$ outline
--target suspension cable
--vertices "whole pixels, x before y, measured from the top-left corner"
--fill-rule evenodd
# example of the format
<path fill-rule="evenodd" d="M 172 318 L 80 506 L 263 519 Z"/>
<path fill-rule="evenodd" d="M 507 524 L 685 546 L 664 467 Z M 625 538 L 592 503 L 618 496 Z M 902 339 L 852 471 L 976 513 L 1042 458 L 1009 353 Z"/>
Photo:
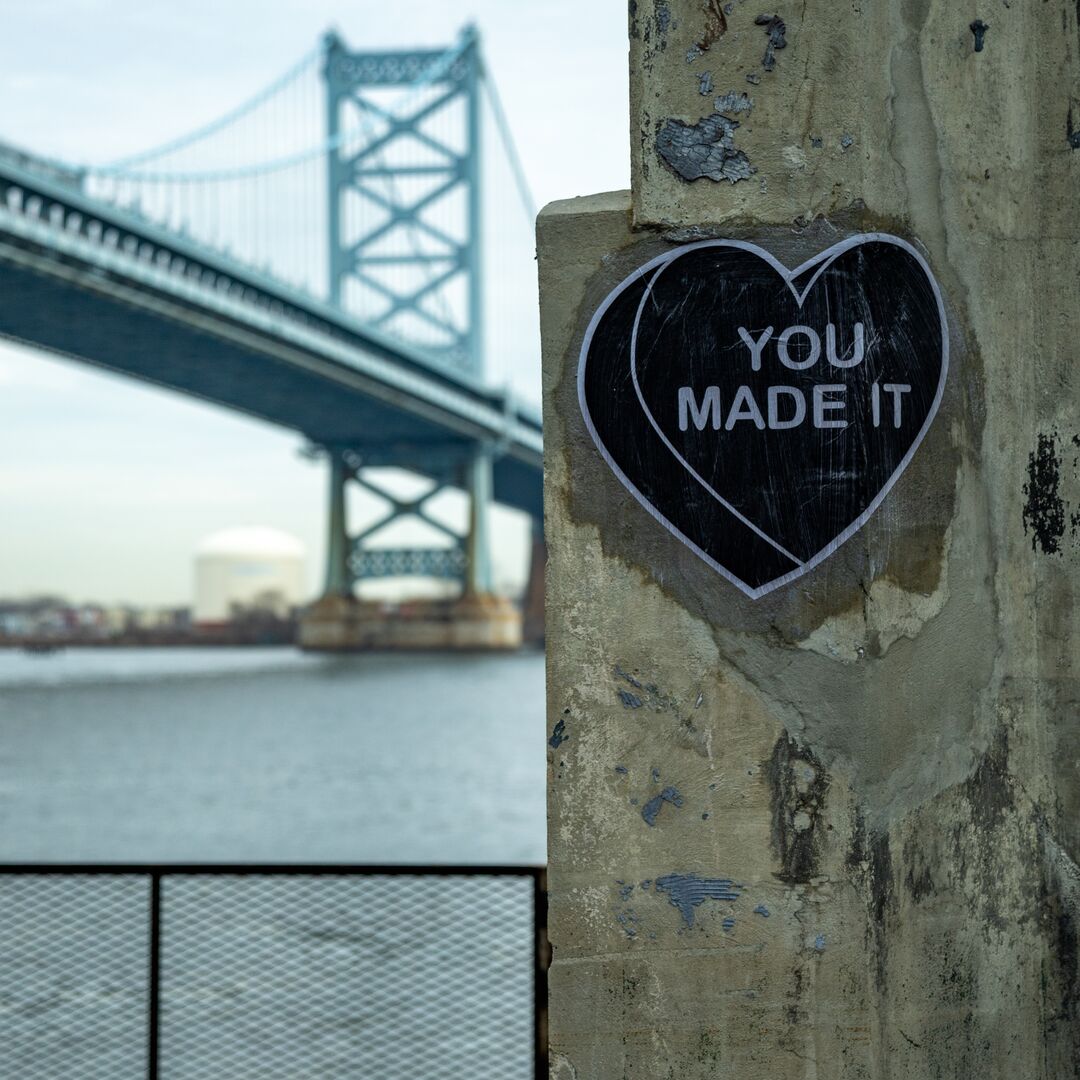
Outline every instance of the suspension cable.
<path fill-rule="evenodd" d="M 482 82 L 487 93 L 498 132 L 511 166 L 521 203 L 530 222 L 535 220 L 537 213 L 535 204 L 509 125 L 501 100 L 494 82 L 484 70 Z"/>
<path fill-rule="evenodd" d="M 369 116 L 362 114 L 360 129 L 340 132 L 307 149 L 288 154 L 262 162 L 209 170 L 145 171 L 122 165 L 84 167 L 85 174 L 99 176 L 123 176 L 132 180 L 147 182 L 216 181 L 247 178 L 263 173 L 279 171 L 339 149 L 349 141 L 371 134 L 375 124 Z M 442 78 L 470 45 L 473 38 L 467 30 L 457 42 L 426 67 L 406 89 L 392 107 L 396 111 L 403 109 L 431 85 Z"/>
<path fill-rule="evenodd" d="M 195 130 L 152 148 L 99 166 L 90 166 L 87 170 L 98 174 L 124 172 L 137 165 L 172 153 L 203 140 L 242 118 L 257 108 L 306 72 L 310 65 L 322 55 L 322 46 L 316 46 L 292 67 L 251 98 L 214 120 Z"/>

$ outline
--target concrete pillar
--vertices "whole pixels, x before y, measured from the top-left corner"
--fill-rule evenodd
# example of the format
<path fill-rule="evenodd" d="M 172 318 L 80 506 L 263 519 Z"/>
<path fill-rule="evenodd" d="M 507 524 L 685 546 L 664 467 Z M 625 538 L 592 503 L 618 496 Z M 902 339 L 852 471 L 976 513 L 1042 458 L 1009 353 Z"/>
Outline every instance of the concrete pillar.
<path fill-rule="evenodd" d="M 327 561 L 324 593 L 329 596 L 352 596 L 352 576 L 349 567 L 349 558 L 351 542 L 347 531 L 346 514 L 346 493 L 345 488 L 349 472 L 341 454 L 333 449 L 328 452 L 329 468 L 327 535 Z"/>
<path fill-rule="evenodd" d="M 551 204 L 537 224 L 544 354 L 549 748 L 552 1075 L 560 1080 L 603 1078 L 895 1080 L 1080 1076 L 1080 605 L 1080 433 L 1075 318 L 1080 266 L 1080 30 L 1075 3 L 958 6 L 943 0 L 845 4 L 813 0 L 768 14 L 736 0 L 639 0 L 630 4 L 632 191 Z M 579 404 L 578 367 L 598 309 L 638 268 L 692 241 L 740 239 L 792 269 L 849 237 L 875 232 L 905 240 L 941 289 L 949 360 L 943 394 L 920 445 L 861 528 L 804 573 L 753 598 L 664 524 L 665 511 L 693 533 L 697 509 L 714 516 L 700 480 L 679 473 L 678 423 L 644 416 L 649 385 L 633 396 L 639 327 L 663 306 L 636 299 L 606 329 L 613 396 L 625 409 L 605 422 L 622 455 L 604 454 Z M 791 491 L 785 458 L 724 454 L 720 424 L 715 455 L 694 470 L 731 468 L 725 500 L 788 507 L 805 498 L 810 529 L 824 486 Z M 871 257 L 846 283 L 886 307 L 901 288 L 891 276 L 871 286 Z M 664 309 L 687 326 L 686 343 L 663 354 L 674 365 L 716 328 L 674 309 Z M 924 363 L 938 313 L 907 322 L 915 368 Z M 670 461 L 646 446 L 635 460 L 632 435 L 656 442 L 658 429 L 673 447 Z M 718 383 L 730 364 L 750 359 L 738 346 L 714 355 Z M 727 548 L 729 564 L 760 544 L 753 530 Z M 656 263 L 635 288 L 656 299 Z M 884 339 L 866 341 L 870 366 Z M 726 537 L 698 536 L 700 551 Z M 827 474 L 840 492 L 851 477 Z"/>

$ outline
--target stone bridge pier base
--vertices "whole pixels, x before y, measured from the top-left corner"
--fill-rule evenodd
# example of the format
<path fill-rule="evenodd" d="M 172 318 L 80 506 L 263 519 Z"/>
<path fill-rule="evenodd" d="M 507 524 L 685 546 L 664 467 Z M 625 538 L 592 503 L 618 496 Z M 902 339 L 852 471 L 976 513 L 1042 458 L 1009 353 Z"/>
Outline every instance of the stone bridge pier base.
<path fill-rule="evenodd" d="M 446 575 L 463 569 L 463 590 L 458 598 L 446 600 L 420 600 L 391 604 L 359 599 L 355 594 L 355 565 L 362 553 L 362 541 L 368 534 L 398 516 L 413 514 L 433 524 L 423 513 L 422 502 L 398 503 L 388 517 L 358 538 L 348 533 L 345 486 L 358 472 L 358 463 L 347 453 L 330 450 L 327 534 L 327 567 L 324 594 L 301 616 L 299 646 L 310 651 L 421 650 L 502 651 L 518 649 L 522 642 L 522 616 L 514 603 L 492 591 L 489 524 L 492 457 L 486 447 L 478 447 L 463 469 L 463 483 L 470 496 L 469 527 L 463 543 L 454 535 L 458 547 L 433 551 L 388 552 L 383 560 L 390 566 L 423 572 L 429 568 Z"/>

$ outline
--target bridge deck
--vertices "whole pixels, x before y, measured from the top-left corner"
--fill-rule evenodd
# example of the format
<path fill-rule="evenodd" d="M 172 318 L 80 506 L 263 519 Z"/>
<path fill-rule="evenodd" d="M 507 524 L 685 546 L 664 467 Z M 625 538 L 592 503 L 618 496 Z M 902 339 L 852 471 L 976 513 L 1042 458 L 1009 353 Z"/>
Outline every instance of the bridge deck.
<path fill-rule="evenodd" d="M 542 445 L 539 412 L 487 389 L 465 376 L 441 370 L 423 352 L 371 329 L 323 303 L 42 176 L 0 160 L 0 332 L 7 337 L 204 399 L 297 431 L 316 444 L 354 447 L 370 464 L 396 464 L 430 474 L 453 467 L 477 441 L 493 442 L 503 451 L 495 466 L 495 500 L 538 516 L 541 511 Z"/>

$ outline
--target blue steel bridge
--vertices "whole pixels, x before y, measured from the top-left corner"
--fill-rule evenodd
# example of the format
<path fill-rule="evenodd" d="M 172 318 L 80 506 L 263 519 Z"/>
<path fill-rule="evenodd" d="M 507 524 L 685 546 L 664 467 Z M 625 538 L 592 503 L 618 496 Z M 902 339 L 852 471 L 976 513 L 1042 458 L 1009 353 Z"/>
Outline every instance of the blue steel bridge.
<path fill-rule="evenodd" d="M 327 593 L 349 594 L 356 579 L 406 574 L 461 579 L 465 589 L 484 594 L 492 587 L 487 518 L 492 501 L 541 517 L 542 450 L 531 200 L 494 85 L 486 74 L 478 33 L 470 27 L 446 50 L 355 52 L 333 34 L 260 94 L 192 132 L 124 160 L 98 165 L 71 164 L 0 145 L 0 333 L 12 339 L 212 402 L 293 430 L 322 452 L 329 464 Z M 378 546 L 378 530 L 405 516 L 418 517 L 443 535 L 432 548 L 399 550 Z M 469 533 L 460 536 L 426 512 L 425 501 L 448 485 L 470 493 Z M 347 530 L 344 491 L 354 481 L 383 496 L 387 514 L 361 533 Z M 430 491 L 417 500 L 400 500 L 366 472 L 385 465 L 404 468 L 431 479 Z"/>

